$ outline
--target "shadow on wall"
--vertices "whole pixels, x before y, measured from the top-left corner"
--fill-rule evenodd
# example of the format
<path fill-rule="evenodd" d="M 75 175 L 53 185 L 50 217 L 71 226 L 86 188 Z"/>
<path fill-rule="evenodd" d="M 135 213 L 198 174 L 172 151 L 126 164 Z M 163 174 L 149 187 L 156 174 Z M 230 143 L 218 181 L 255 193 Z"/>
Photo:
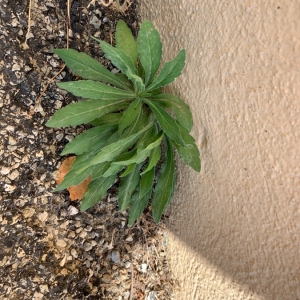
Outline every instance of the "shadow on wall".
<path fill-rule="evenodd" d="M 142 1 L 144 18 L 151 19 L 162 34 L 168 59 L 182 47 L 187 49 L 187 66 L 181 79 L 176 81 L 172 87 L 172 93 L 179 95 L 191 106 L 195 122 L 193 135 L 197 138 L 203 164 L 201 174 L 197 174 L 179 162 L 177 166 L 178 176 L 176 194 L 171 205 L 168 226 L 173 233 L 202 257 L 230 276 L 233 281 L 249 287 L 251 291 L 267 299 L 290 300 L 300 299 L 300 236 L 299 232 L 300 216 L 300 168 L 299 163 L 300 133 L 300 93 L 299 89 L 300 75 L 300 35 L 299 26 L 300 4 L 295 2 L 284 2 L 280 5 L 275 1 L 248 0 L 241 2 L 232 0 L 225 1 L 170 0 L 166 1 L 154 0 L 150 2 Z M 175 256 L 177 268 L 189 270 L 190 265 L 181 265 L 180 254 L 173 244 L 171 255 Z M 208 272 L 198 263 L 198 278 L 204 278 Z"/>

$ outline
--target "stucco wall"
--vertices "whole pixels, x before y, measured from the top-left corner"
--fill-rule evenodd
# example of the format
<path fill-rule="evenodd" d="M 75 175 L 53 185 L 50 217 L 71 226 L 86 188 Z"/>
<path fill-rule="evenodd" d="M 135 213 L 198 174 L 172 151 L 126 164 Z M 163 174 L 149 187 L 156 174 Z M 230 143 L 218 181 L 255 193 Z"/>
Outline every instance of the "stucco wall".
<path fill-rule="evenodd" d="M 193 133 L 201 150 L 202 170 L 199 174 L 177 162 L 178 180 L 176 194 L 170 207 L 169 236 L 169 249 L 173 271 L 180 281 L 181 288 L 175 299 L 191 300 L 198 299 L 264 299 L 293 300 L 300 299 L 300 117 L 300 2 L 296 0 L 271 1 L 255 0 L 150 0 L 141 0 L 141 12 L 143 19 L 151 19 L 162 35 L 164 46 L 164 59 L 169 60 L 182 48 L 186 48 L 188 56 L 184 75 L 171 86 L 171 90 L 189 103 L 192 108 L 195 123 Z"/>

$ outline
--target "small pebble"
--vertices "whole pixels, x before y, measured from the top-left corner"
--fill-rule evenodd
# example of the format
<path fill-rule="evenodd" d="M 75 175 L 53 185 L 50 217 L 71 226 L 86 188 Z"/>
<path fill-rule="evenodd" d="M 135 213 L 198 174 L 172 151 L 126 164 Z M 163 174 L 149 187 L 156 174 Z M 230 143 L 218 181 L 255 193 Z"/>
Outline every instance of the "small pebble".
<path fill-rule="evenodd" d="M 111 256 L 112 261 L 117 264 L 120 263 L 121 259 L 120 261 L 120 255 L 119 251 L 112 251 Z"/>
<path fill-rule="evenodd" d="M 79 210 L 75 207 L 73 206 L 69 206 L 68 209 L 68 213 L 70 216 L 78 214 Z"/>
<path fill-rule="evenodd" d="M 141 266 L 141 271 L 142 273 L 146 273 L 147 271 L 147 264 L 143 263 Z"/>
<path fill-rule="evenodd" d="M 93 247 L 93 245 L 91 243 L 87 242 L 84 244 L 84 250 L 86 251 L 90 251 Z"/>
<path fill-rule="evenodd" d="M 58 247 L 62 247 L 62 248 L 66 247 L 67 243 L 63 240 L 59 239 L 61 240 L 57 240 L 56 244 Z"/>
<path fill-rule="evenodd" d="M 45 212 L 39 214 L 38 217 L 41 222 L 43 222 L 47 219 L 48 215 L 48 214 L 45 210 Z"/>

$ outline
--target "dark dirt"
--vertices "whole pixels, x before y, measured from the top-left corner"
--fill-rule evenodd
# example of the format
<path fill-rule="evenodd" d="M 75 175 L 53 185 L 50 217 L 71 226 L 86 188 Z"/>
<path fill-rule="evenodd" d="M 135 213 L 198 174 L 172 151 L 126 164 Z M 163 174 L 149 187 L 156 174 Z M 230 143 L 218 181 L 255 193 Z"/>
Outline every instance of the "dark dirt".
<path fill-rule="evenodd" d="M 117 205 L 117 187 L 112 187 L 106 198 L 93 208 L 84 213 L 79 212 L 80 201 L 70 202 L 68 192 L 52 193 L 56 185 L 53 174 L 59 166 L 62 159 L 60 153 L 67 142 L 84 130 L 83 126 L 60 129 L 47 128 L 45 124 L 57 109 L 77 100 L 73 96 L 57 88 L 54 81 L 67 81 L 77 79 L 65 68 L 60 72 L 63 64 L 52 51 L 55 48 L 72 48 L 89 54 L 97 59 L 110 70 L 115 67 L 104 58 L 98 44 L 90 37 L 94 36 L 114 44 L 113 35 L 117 21 L 122 18 L 136 35 L 138 27 L 137 1 L 132 0 L 126 10 L 118 12 L 114 3 L 106 8 L 99 0 L 89 6 L 87 0 L 71 1 L 69 25 L 67 0 L 31 1 L 31 26 L 28 34 L 28 16 L 30 1 L 2 0 L 0 10 L 0 193 L 0 294 L 3 299 L 171 299 L 174 284 L 167 266 L 164 234 L 162 229 L 153 223 L 150 211 L 146 211 L 134 227 L 127 227 L 127 212 L 119 213 Z"/>

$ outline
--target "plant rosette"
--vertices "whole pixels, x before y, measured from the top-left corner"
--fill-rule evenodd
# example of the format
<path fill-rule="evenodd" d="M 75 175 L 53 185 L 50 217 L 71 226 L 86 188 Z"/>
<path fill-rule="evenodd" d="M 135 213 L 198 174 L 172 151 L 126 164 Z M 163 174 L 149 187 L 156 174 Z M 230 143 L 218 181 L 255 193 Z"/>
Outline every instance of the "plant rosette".
<path fill-rule="evenodd" d="M 161 92 L 161 88 L 173 82 L 176 77 L 180 76 L 185 64 L 185 49 L 181 50 L 175 58 L 167 63 L 159 70 L 162 53 L 162 43 L 158 32 L 150 21 L 143 21 L 136 40 L 124 21 L 120 20 L 117 25 L 115 35 L 116 43 L 115 48 L 104 41 L 97 40 L 106 56 L 121 72 L 117 74 L 111 73 L 96 60 L 85 54 L 71 49 L 58 49 L 54 50 L 72 72 L 85 80 L 56 83 L 59 87 L 81 98 L 79 102 L 71 104 L 57 111 L 45 125 L 52 127 L 62 127 L 89 124 L 93 126 L 66 145 L 61 155 L 76 154 L 76 159 L 70 170 L 55 191 L 60 191 L 80 183 L 90 176 L 91 180 L 82 200 L 81 211 L 85 211 L 100 201 L 119 177 L 120 181 L 118 192 L 118 204 L 121 211 L 129 209 L 129 225 L 133 224 L 141 214 L 151 200 L 153 219 L 158 223 L 174 192 L 175 180 L 175 172 L 174 153 L 175 149 L 184 162 L 198 172 L 200 171 L 200 163 L 199 152 L 194 139 L 189 133 L 192 128 L 192 116 L 189 106 L 177 96 Z"/>

